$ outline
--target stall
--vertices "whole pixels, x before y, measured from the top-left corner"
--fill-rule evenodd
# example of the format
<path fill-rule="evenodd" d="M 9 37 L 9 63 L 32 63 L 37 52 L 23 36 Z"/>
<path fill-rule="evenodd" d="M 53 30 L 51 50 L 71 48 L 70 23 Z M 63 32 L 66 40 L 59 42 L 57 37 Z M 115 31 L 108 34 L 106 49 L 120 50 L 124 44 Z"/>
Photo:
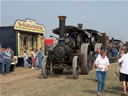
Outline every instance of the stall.
<path fill-rule="evenodd" d="M 45 27 L 43 25 L 39 24 L 36 23 L 36 21 L 28 19 L 24 20 L 26 21 L 18 20 L 16 21 L 14 27 L 15 32 L 16 30 L 17 36 L 17 53 L 19 54 L 17 54 L 19 58 L 24 56 L 23 55 L 23 54 L 25 50 L 27 54 L 30 58 L 32 54 L 32 50 L 36 50 L 42 48 L 42 52 L 44 56 L 45 48 L 44 40 L 46 39 L 44 39 Z"/>

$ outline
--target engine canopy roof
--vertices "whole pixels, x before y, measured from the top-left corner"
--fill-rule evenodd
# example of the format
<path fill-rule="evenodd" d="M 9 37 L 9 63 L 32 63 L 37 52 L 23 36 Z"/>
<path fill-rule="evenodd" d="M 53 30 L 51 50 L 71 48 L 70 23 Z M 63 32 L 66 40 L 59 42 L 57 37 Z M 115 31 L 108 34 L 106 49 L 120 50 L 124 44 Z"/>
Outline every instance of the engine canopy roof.
<path fill-rule="evenodd" d="M 90 36 L 89 37 L 90 33 L 85 30 L 82 29 L 74 26 L 65 26 L 65 33 L 72 34 L 77 32 L 82 34 L 83 35 L 87 35 L 89 38 Z M 59 35 L 59 28 L 57 28 L 53 30 L 53 33 L 57 35 Z"/>

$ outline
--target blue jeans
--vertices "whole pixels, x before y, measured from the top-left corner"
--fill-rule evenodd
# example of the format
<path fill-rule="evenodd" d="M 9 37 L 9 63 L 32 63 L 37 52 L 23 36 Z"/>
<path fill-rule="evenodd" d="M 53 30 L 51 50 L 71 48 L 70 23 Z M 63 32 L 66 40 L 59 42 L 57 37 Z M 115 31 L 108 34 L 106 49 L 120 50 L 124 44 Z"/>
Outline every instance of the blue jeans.
<path fill-rule="evenodd" d="M 6 65 L 6 73 L 9 73 L 10 71 L 10 62 L 11 64 L 10 59 L 5 59 Z"/>
<path fill-rule="evenodd" d="M 96 80 L 98 80 L 98 73 L 96 71 Z"/>
<path fill-rule="evenodd" d="M 24 58 L 24 68 L 27 68 L 28 67 L 28 63 L 26 58 Z"/>
<path fill-rule="evenodd" d="M 106 71 L 96 71 L 97 76 L 98 80 L 98 85 L 97 92 L 104 92 L 105 85 L 106 79 L 106 75 L 107 75 Z"/>
<path fill-rule="evenodd" d="M 39 58 L 39 64 L 38 68 L 41 69 L 42 67 L 42 59 L 44 59 L 39 57 L 38 60 Z"/>
<path fill-rule="evenodd" d="M 4 62 L 2 62 L 0 64 L 1 64 L 1 68 L 3 75 L 5 72 L 5 66 Z"/>
<path fill-rule="evenodd" d="M 37 56 L 36 61 L 36 67 L 40 66 L 39 65 L 39 60 Z"/>

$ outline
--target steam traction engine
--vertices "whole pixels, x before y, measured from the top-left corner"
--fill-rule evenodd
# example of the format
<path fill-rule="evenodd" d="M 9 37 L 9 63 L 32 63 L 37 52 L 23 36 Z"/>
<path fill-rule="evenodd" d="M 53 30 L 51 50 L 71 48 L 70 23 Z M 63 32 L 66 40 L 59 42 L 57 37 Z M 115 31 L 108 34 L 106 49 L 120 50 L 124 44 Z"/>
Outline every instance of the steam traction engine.
<path fill-rule="evenodd" d="M 53 48 L 53 51 L 49 52 L 48 56 L 45 56 L 43 60 L 42 67 L 42 74 L 44 78 L 47 78 L 51 70 L 56 74 L 58 74 L 62 73 L 65 68 L 68 69 L 72 69 L 73 77 L 73 78 L 77 79 L 79 75 L 79 73 L 84 74 L 88 74 L 91 69 L 92 69 L 93 63 L 92 52 L 93 54 L 92 49 L 94 49 L 95 48 L 91 48 L 91 33 L 87 32 L 87 31 L 82 29 L 80 23 L 79 27 L 71 26 L 65 26 L 65 22 L 66 16 L 59 16 L 59 28 L 54 29 L 53 32 L 55 34 L 59 35 L 58 41 L 57 45 Z"/>

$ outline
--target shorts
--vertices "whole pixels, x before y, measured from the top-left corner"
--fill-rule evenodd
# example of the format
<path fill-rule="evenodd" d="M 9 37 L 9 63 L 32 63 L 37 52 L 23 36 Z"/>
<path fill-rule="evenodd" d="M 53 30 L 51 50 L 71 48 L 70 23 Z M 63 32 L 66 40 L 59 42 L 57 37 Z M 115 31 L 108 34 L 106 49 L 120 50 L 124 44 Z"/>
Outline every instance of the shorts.
<path fill-rule="evenodd" d="M 127 81 L 128 83 L 128 74 L 120 73 L 120 81 Z"/>
<path fill-rule="evenodd" d="M 32 57 L 32 63 L 36 62 L 35 61 L 34 57 L 33 59 Z"/>

